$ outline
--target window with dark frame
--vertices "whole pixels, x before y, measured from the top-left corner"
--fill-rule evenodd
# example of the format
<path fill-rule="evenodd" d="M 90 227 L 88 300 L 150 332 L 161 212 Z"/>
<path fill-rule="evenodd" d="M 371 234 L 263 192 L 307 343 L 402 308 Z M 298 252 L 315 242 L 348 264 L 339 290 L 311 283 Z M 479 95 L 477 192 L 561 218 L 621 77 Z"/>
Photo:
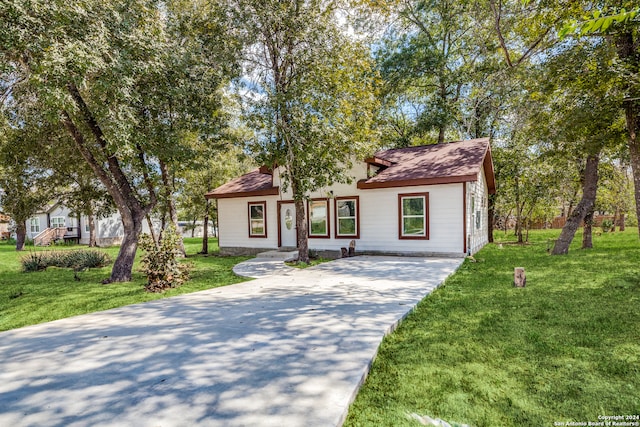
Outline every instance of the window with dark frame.
<path fill-rule="evenodd" d="M 308 202 L 309 222 L 308 226 L 309 230 L 309 238 L 329 238 L 329 206 L 328 199 L 313 199 Z"/>
<path fill-rule="evenodd" d="M 266 218 L 266 202 L 248 202 L 249 222 L 249 237 L 267 237 Z"/>
<path fill-rule="evenodd" d="M 335 202 L 336 228 L 336 238 L 359 238 L 359 196 L 353 196 L 351 197 L 336 197 Z"/>
<path fill-rule="evenodd" d="M 399 206 L 399 239 L 429 239 L 428 218 L 428 193 L 413 193 L 409 194 L 398 194 Z"/>

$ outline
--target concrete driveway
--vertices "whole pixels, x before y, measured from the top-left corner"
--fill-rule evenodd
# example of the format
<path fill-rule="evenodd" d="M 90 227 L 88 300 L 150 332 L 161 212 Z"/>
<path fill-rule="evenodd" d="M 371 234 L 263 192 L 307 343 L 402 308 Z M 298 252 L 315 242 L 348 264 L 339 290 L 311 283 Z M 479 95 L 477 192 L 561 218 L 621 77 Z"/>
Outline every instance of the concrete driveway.
<path fill-rule="evenodd" d="M 0 426 L 6 426 L 335 426 L 341 424 L 383 337 L 427 294 L 434 289 L 461 264 L 462 259 L 370 257 L 364 256 L 339 260 L 304 270 L 297 270 L 240 284 L 62 320 L 0 333 Z"/>

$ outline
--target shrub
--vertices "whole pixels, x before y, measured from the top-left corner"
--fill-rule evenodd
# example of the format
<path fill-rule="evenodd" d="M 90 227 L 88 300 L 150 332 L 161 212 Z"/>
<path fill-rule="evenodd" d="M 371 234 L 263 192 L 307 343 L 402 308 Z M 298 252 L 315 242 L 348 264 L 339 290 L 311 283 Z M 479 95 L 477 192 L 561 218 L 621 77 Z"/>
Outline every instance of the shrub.
<path fill-rule="evenodd" d="M 110 263 L 111 261 L 108 255 L 103 252 L 95 250 L 80 250 L 76 251 L 60 252 L 68 254 L 64 259 L 65 266 L 76 270 L 82 270 L 88 268 L 98 268 L 103 267 Z"/>
<path fill-rule="evenodd" d="M 178 257 L 180 253 L 178 244 L 180 237 L 173 226 L 171 226 L 163 231 L 159 245 L 147 234 L 143 234 L 140 239 L 139 245 L 145 252 L 141 259 L 141 270 L 147 277 L 148 281 L 145 289 L 150 292 L 162 292 L 167 289 L 174 288 L 179 286 L 189 279 L 190 265 L 179 262 Z"/>
<path fill-rule="evenodd" d="M 606 219 L 602 221 L 601 228 L 604 233 L 611 231 L 613 228 L 613 221 L 609 219 Z"/>
<path fill-rule="evenodd" d="M 107 266 L 111 261 L 110 257 L 105 253 L 95 250 L 78 250 L 74 251 L 33 251 L 21 259 L 24 272 L 29 272 L 45 270 L 48 267 L 72 268 L 75 272 L 90 268 L 97 268 Z"/>
<path fill-rule="evenodd" d="M 24 272 L 31 272 L 40 271 L 46 269 L 48 265 L 45 259 L 45 252 L 29 252 L 29 254 L 23 257 L 22 257 L 21 261 Z"/>

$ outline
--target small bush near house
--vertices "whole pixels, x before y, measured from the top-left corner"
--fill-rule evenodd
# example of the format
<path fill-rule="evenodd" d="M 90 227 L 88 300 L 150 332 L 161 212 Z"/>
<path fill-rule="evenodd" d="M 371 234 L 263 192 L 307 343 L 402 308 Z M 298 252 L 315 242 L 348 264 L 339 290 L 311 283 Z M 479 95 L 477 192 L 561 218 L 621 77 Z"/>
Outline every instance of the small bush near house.
<path fill-rule="evenodd" d="M 601 228 L 604 233 L 611 231 L 613 228 L 613 221 L 608 219 L 606 219 L 602 221 Z"/>
<path fill-rule="evenodd" d="M 110 257 L 106 254 L 102 252 L 93 250 L 78 250 L 76 251 L 34 251 L 23 257 L 21 261 L 24 272 L 31 272 L 44 270 L 49 267 L 71 268 L 75 271 L 81 271 L 88 268 L 99 268 L 108 265 L 111 261 Z"/>
<path fill-rule="evenodd" d="M 160 243 L 156 244 L 152 237 L 147 234 L 142 235 L 139 242 L 140 246 L 145 252 L 141 258 L 141 270 L 147 277 L 148 281 L 145 289 L 149 292 L 162 292 L 168 289 L 178 287 L 188 280 L 191 267 L 191 264 L 180 263 L 178 259 L 179 253 L 179 248 L 178 243 L 180 238 L 177 233 L 174 227 L 172 226 L 163 231 Z"/>

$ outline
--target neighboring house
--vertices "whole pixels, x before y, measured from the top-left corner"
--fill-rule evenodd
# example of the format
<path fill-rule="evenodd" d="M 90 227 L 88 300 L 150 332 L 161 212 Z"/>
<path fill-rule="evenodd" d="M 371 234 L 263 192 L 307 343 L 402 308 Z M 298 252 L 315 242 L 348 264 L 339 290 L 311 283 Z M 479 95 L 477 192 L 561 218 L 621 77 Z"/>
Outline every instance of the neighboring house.
<path fill-rule="evenodd" d="M 47 205 L 40 211 L 27 220 L 26 225 L 26 232 L 27 239 L 33 240 L 36 245 L 46 245 L 55 240 L 74 241 L 78 242 L 82 235 L 82 231 L 79 216 L 72 216 L 69 209 L 58 203 L 52 203 Z"/>
<path fill-rule="evenodd" d="M 182 237 L 203 237 L 204 231 L 204 221 L 200 220 L 194 221 L 178 221 L 178 230 Z M 214 237 L 216 234 L 215 224 L 214 221 L 209 221 L 208 230 L 208 237 Z"/>
<path fill-rule="evenodd" d="M 47 245 L 54 241 L 70 241 L 88 245 L 90 235 L 88 218 L 83 215 L 74 215 L 69 208 L 60 203 L 51 203 L 34 215 L 26 222 L 27 238 L 34 241 L 34 245 Z M 99 246 L 107 246 L 120 244 L 125 233 L 118 213 L 105 218 L 95 219 L 96 241 Z"/>
<path fill-rule="evenodd" d="M 0 212 L 0 240 L 5 240 L 9 238 L 10 236 L 9 226 L 11 218 L 7 215 Z"/>
<path fill-rule="evenodd" d="M 363 162 L 355 163 L 351 171 L 353 184 L 337 184 L 311 194 L 307 206 L 309 237 L 309 248 L 320 252 L 327 256 L 340 256 L 340 247 L 348 247 L 351 240 L 355 240 L 357 253 L 386 254 L 461 256 L 474 253 L 488 242 L 488 195 L 496 192 L 489 138 L 484 138 L 441 144 L 380 151 Z M 296 248 L 295 210 L 291 192 L 282 192 L 278 168 L 272 171 L 262 167 L 222 185 L 205 196 L 218 201 L 219 246 L 222 254 L 252 254 L 269 249 Z"/>

